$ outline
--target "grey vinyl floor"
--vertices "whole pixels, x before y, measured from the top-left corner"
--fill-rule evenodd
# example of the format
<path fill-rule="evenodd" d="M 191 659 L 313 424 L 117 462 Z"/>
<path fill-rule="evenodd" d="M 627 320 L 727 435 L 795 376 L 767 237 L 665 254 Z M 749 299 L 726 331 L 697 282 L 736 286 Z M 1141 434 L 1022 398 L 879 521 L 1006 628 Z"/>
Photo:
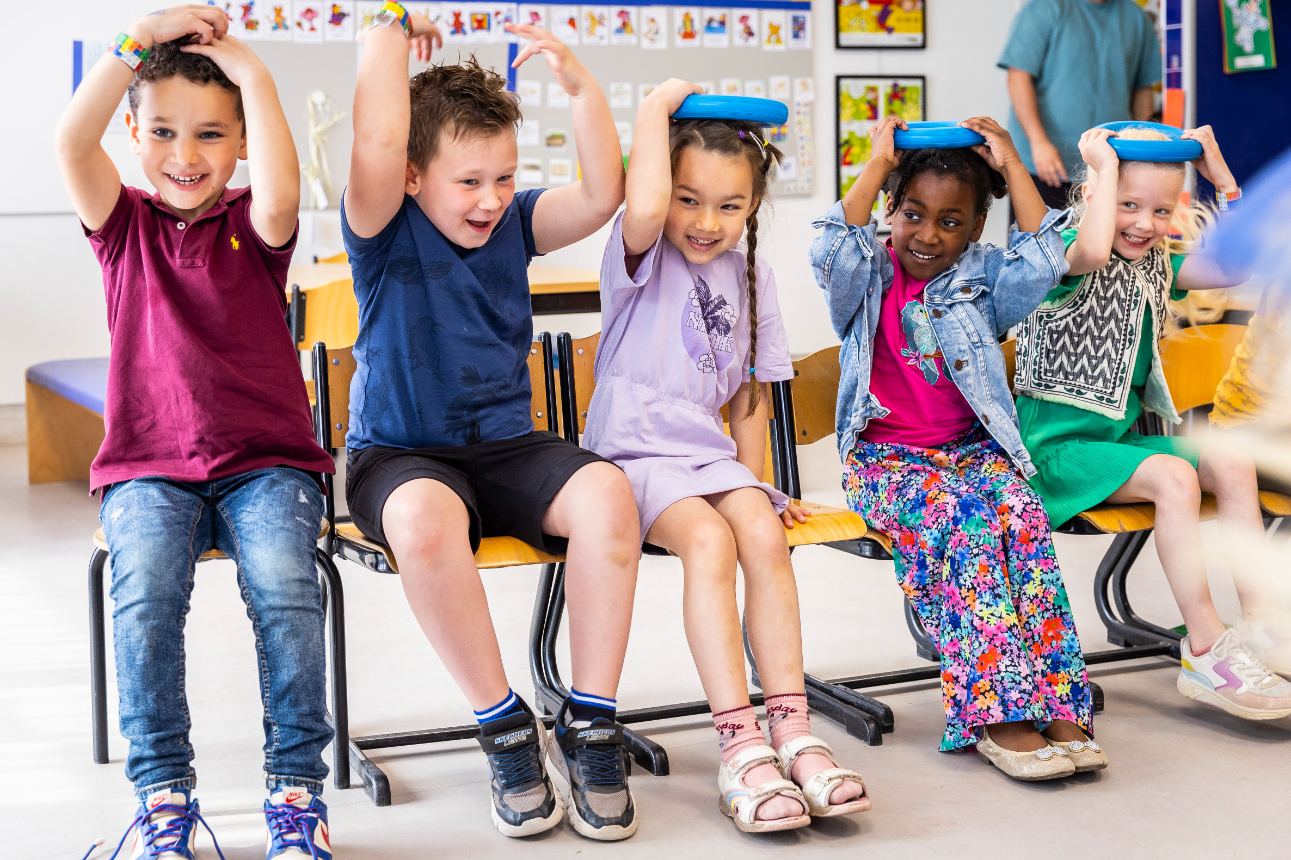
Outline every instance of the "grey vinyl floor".
<path fill-rule="evenodd" d="M 672 775 L 660 779 L 637 770 L 631 779 L 642 821 L 638 835 L 621 844 L 600 844 L 581 838 L 566 826 L 522 842 L 504 838 L 490 825 L 487 765 L 473 742 L 405 749 L 378 757 L 393 783 L 394 805 L 378 810 L 358 788 L 326 792 L 337 858 L 486 858 L 835 856 L 992 858 L 1067 856 L 1122 857 L 1286 857 L 1291 721 L 1252 724 L 1187 701 L 1174 690 L 1178 664 L 1152 659 L 1097 668 L 1092 674 L 1106 692 L 1107 708 L 1095 728 L 1113 763 L 1107 771 L 1052 783 L 1016 784 L 971 755 L 936 752 L 944 721 L 935 683 L 885 689 L 878 693 L 896 712 L 896 732 L 869 748 L 819 716 L 813 728 L 833 745 L 841 762 L 863 771 L 874 799 L 872 812 L 776 836 L 744 836 L 717 810 L 715 776 L 719 752 L 707 717 L 642 726 L 671 753 Z M 0 760 L 8 776 L 0 787 L 0 858 L 79 858 L 97 837 L 115 845 L 135 805 L 122 771 L 126 745 L 116 731 L 114 685 L 109 765 L 91 763 L 85 572 L 97 507 L 82 484 L 27 485 L 24 448 L 0 447 L 0 517 L 6 536 L 0 556 Z M 186 632 L 190 705 L 202 807 L 229 860 L 263 857 L 261 727 L 252 635 L 228 561 L 202 564 Z M 396 579 L 342 562 L 348 618 L 351 725 L 356 734 L 469 723 L 472 713 L 418 630 Z M 806 548 L 794 554 L 804 615 L 807 670 L 825 678 L 924 664 L 913 653 L 890 563 L 862 561 L 825 548 Z M 642 560 L 633 632 L 618 701 L 627 708 L 703 697 L 685 642 L 680 614 L 681 570 L 676 560 Z M 537 569 L 487 572 L 485 582 L 513 687 L 530 695 L 525 646 Z M 1108 648 L 1092 602 L 1093 572 L 1110 538 L 1057 536 L 1058 553 L 1086 650 Z M 1180 623 L 1151 543 L 1135 569 L 1131 593 L 1140 614 L 1168 625 Z M 838 460 L 828 440 L 801 452 L 807 498 L 839 505 Z M 1222 558 L 1212 558 L 1212 584 L 1223 617 L 1236 621 L 1236 601 Z M 197 856 L 216 856 L 206 840 Z"/>

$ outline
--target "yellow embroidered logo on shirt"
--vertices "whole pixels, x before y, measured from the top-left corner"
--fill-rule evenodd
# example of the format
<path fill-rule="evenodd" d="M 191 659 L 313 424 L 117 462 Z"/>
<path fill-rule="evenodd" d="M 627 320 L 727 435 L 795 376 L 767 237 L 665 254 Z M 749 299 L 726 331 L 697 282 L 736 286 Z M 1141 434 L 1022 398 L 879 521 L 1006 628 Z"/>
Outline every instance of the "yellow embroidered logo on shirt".
<path fill-rule="evenodd" d="M 238 250 L 240 245 L 236 235 L 231 236 L 231 245 L 233 250 Z"/>

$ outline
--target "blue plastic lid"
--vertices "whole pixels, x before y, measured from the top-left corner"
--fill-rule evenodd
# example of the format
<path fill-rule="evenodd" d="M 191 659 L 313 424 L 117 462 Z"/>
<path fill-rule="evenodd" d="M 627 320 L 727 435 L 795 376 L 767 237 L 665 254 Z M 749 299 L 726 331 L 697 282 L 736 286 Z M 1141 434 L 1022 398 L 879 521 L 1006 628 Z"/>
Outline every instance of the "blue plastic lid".
<path fill-rule="evenodd" d="M 894 131 L 894 144 L 897 149 L 909 150 L 930 148 L 939 149 L 965 148 L 983 144 L 987 141 L 983 136 L 954 122 L 940 121 L 918 121 L 907 123 L 909 130 L 903 130 L 898 127 Z"/>
<path fill-rule="evenodd" d="M 1109 143 L 1120 160 L 1176 163 L 1192 161 L 1201 157 L 1204 152 L 1199 141 L 1182 139 L 1182 131 L 1172 126 L 1143 121 L 1118 121 L 1105 123 L 1096 127 L 1118 132 L 1134 128 L 1150 129 L 1168 135 L 1170 140 L 1127 140 L 1116 137 L 1109 138 Z"/>
<path fill-rule="evenodd" d="M 672 115 L 673 119 L 714 119 L 747 121 L 766 126 L 780 126 L 786 124 L 788 117 L 788 108 L 786 104 L 775 100 L 751 97 L 722 95 L 689 95 Z"/>

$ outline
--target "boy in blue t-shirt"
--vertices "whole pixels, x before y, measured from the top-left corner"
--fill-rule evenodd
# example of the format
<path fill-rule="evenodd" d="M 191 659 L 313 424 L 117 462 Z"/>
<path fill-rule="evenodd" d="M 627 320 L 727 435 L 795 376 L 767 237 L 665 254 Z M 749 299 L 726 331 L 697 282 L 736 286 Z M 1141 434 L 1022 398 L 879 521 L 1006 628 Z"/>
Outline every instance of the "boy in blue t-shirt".
<path fill-rule="evenodd" d="M 347 494 L 351 515 L 364 534 L 392 548 L 411 607 L 431 643 L 473 706 L 492 771 L 493 822 L 504 835 L 523 836 L 549 830 L 561 819 L 565 804 L 542 765 L 550 741 L 532 711 L 509 687 L 474 555 L 482 536 L 509 535 L 553 553 L 566 553 L 574 690 L 557 715 L 555 760 L 569 776 L 572 825 L 582 834 L 601 841 L 627 838 L 638 826 L 625 775 L 625 750 L 614 701 L 627 643 L 641 539 L 630 482 L 617 467 L 551 433 L 533 430 L 527 360 L 533 333 L 526 267 L 532 258 L 583 239 L 608 222 L 624 199 L 624 176 L 618 137 L 605 97 L 593 77 L 561 42 L 534 26 L 511 26 L 511 32 L 532 40 L 518 55 L 515 66 L 540 52 L 570 99 L 583 180 L 557 189 L 516 192 L 518 102 L 501 77 L 475 63 L 433 67 L 408 81 L 407 59 L 410 49 L 425 63 L 443 40 L 434 24 L 388 1 L 368 32 L 354 99 L 355 141 L 341 221 L 361 314 L 352 387 Z"/>

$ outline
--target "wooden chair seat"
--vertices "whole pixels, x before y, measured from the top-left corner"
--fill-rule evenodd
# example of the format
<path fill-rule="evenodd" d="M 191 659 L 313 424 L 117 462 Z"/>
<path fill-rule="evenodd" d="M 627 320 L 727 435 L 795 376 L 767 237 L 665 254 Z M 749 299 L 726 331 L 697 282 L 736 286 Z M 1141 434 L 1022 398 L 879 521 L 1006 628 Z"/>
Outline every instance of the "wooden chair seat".
<path fill-rule="evenodd" d="M 1154 527 L 1155 506 L 1150 503 L 1138 503 L 1134 504 L 1100 504 L 1077 515 L 1078 518 L 1094 527 L 1097 531 L 1107 534 L 1121 534 L 1146 530 Z M 1203 494 L 1200 512 L 1200 520 L 1204 522 L 1215 519 L 1217 514 L 1217 502 L 1212 494 Z"/>
<path fill-rule="evenodd" d="M 786 530 L 789 546 L 793 547 L 849 540 L 857 540 L 868 537 L 872 539 L 880 537 L 886 542 L 886 537 L 870 530 L 862 516 L 852 511 L 794 499 L 794 503 L 811 512 L 811 516 L 806 523 L 796 523 L 793 528 Z"/>
<path fill-rule="evenodd" d="M 104 552 L 110 552 L 109 548 L 106 542 L 106 538 L 103 529 L 99 528 L 95 533 L 93 539 L 95 546 Z M 216 549 L 212 549 L 204 553 L 200 556 L 200 560 L 205 560 L 222 559 L 227 558 L 226 554 L 220 550 Z"/>
<path fill-rule="evenodd" d="M 482 539 L 475 557 L 477 567 L 482 570 L 516 566 L 564 562 L 564 556 L 552 555 L 532 547 L 516 538 L 506 537 L 490 537 Z M 336 529 L 337 537 L 371 551 L 383 554 L 391 570 L 398 573 L 397 561 L 389 548 L 364 536 L 354 523 L 337 523 Z"/>
<path fill-rule="evenodd" d="M 1267 516 L 1278 518 L 1291 516 L 1291 497 L 1283 494 L 1271 491 L 1260 491 L 1258 495 L 1261 508 Z"/>

